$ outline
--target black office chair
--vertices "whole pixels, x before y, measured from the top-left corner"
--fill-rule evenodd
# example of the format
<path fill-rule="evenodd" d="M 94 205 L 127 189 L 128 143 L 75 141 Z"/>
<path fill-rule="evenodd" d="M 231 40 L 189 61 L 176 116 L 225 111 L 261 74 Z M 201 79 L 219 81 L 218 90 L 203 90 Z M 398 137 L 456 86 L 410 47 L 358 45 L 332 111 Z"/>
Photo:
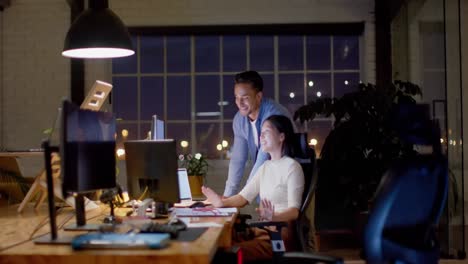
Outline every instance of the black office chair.
<path fill-rule="evenodd" d="M 447 165 L 445 159 L 439 157 L 423 156 L 407 161 L 399 162 L 384 178 L 383 186 L 376 201 L 376 206 L 372 211 L 365 232 L 365 256 L 368 263 L 381 263 L 385 261 L 398 261 L 402 263 L 437 263 L 439 258 L 439 248 L 435 230 L 446 200 L 448 183 Z"/>
<path fill-rule="evenodd" d="M 435 230 L 446 200 L 448 180 L 446 161 L 442 157 L 430 156 L 421 156 L 410 160 L 400 161 L 388 171 L 382 180 L 378 193 L 365 230 L 364 241 L 364 252 L 367 263 L 437 263 L 439 258 L 439 247 L 436 237 Z M 304 253 L 285 253 L 282 259 L 283 263 L 314 263 L 318 262 L 337 263 L 338 259 Z"/>

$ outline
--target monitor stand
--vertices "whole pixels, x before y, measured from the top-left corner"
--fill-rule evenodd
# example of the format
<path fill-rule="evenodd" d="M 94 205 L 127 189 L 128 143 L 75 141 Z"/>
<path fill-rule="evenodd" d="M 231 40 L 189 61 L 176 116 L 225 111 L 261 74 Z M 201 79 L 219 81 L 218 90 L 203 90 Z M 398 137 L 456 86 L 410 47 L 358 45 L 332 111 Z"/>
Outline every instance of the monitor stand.
<path fill-rule="evenodd" d="M 64 228 L 65 231 L 96 231 L 100 230 L 101 224 L 87 224 L 86 222 L 85 211 L 85 202 L 84 195 L 82 194 L 76 194 L 75 199 L 76 224 L 67 225 Z"/>
<path fill-rule="evenodd" d="M 47 187 L 47 193 L 50 224 L 50 228 L 51 232 L 50 236 L 47 234 L 38 238 L 39 239 L 34 240 L 34 243 L 39 244 L 71 244 L 73 237 L 62 236 L 58 237 L 57 233 L 56 218 L 56 213 L 55 208 L 53 180 L 51 164 L 51 156 L 53 152 L 58 152 L 58 147 L 53 147 L 49 145 L 49 141 L 47 140 L 42 143 L 44 151 L 44 156 L 46 173 Z"/>
<path fill-rule="evenodd" d="M 137 215 L 143 217 L 148 217 L 152 219 L 163 219 L 168 218 L 168 213 L 167 209 L 168 207 L 168 203 L 159 202 L 155 202 L 152 198 L 148 198 L 144 200 L 143 200 L 136 211 Z M 148 208 L 152 209 L 151 210 L 151 212 L 148 216 L 146 213 Z"/>

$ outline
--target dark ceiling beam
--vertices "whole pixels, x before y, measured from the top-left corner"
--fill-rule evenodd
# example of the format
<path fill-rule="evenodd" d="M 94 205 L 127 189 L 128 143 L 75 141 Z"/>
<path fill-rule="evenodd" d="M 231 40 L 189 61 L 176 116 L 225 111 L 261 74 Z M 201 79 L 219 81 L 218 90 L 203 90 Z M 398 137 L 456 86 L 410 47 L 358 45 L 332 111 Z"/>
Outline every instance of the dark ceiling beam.
<path fill-rule="evenodd" d="M 392 69 L 391 36 L 391 25 L 392 21 L 397 15 L 401 8 L 406 2 L 405 0 L 375 0 L 375 31 L 376 53 L 376 84 L 381 86 L 392 82 Z"/>
<path fill-rule="evenodd" d="M 73 103 L 80 105 L 84 99 L 85 73 L 84 59 L 70 59 L 71 67 L 71 85 L 70 98 Z M 66 0 L 70 7 L 70 14 L 71 19 L 70 24 L 84 11 L 84 0 Z"/>

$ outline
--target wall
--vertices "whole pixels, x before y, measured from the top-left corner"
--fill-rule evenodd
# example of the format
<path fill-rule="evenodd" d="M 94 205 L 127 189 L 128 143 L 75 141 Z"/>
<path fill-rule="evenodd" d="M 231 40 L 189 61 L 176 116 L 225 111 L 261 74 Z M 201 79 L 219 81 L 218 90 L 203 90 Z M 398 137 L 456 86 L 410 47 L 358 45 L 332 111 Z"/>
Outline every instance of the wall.
<path fill-rule="evenodd" d="M 3 41 L 2 60 L 2 91 L 3 97 L 0 102 L 2 138 L 0 148 L 11 149 L 26 149 L 39 147 L 44 136 L 43 130 L 52 126 L 60 100 L 64 96 L 69 94 L 70 73 L 69 60 L 60 55 L 63 45 L 63 41 L 69 25 L 69 9 L 66 1 L 60 0 L 12 0 L 10 6 L 1 13 L 3 26 L 0 34 Z M 37 174 L 37 167 L 42 165 L 42 160 L 21 159 L 24 163 L 23 174 L 30 176 Z"/>

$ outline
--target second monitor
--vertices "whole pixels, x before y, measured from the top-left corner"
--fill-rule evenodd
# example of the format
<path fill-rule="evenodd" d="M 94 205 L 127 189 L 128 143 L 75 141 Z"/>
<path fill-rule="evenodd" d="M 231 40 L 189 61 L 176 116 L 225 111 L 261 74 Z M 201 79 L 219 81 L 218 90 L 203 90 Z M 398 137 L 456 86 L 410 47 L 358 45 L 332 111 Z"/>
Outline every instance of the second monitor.
<path fill-rule="evenodd" d="M 146 193 L 143 198 L 152 198 L 156 201 L 160 202 L 175 203 L 179 202 L 179 189 L 177 173 L 177 164 L 176 145 L 175 140 L 169 139 L 167 140 L 155 140 L 157 141 L 144 140 L 126 141 L 124 144 L 126 156 L 127 180 L 127 187 L 129 194 L 132 199 L 138 199 L 142 194 Z"/>

